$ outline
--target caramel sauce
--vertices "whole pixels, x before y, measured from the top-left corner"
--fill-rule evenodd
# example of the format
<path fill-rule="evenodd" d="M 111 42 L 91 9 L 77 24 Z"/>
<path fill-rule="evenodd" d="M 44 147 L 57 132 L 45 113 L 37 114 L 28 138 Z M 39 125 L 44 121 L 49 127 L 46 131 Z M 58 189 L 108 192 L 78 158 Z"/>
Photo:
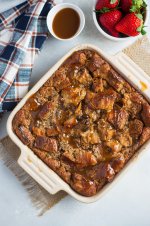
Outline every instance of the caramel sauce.
<path fill-rule="evenodd" d="M 67 39 L 73 37 L 76 33 L 79 27 L 80 23 L 80 19 L 78 13 L 74 10 L 70 8 L 66 8 L 59 11 L 54 18 L 52 26 L 53 28 L 53 30 L 56 36 L 60 37 L 58 38 Z"/>
<path fill-rule="evenodd" d="M 30 111 L 34 111 L 38 110 L 38 109 L 40 105 L 34 97 L 34 95 L 32 96 L 28 99 L 27 104 L 29 105 L 29 109 Z"/>
<path fill-rule="evenodd" d="M 144 91 L 147 89 L 148 89 L 148 87 L 144 82 L 140 81 L 141 86 L 141 90 Z"/>
<path fill-rule="evenodd" d="M 69 136 L 67 133 L 63 133 L 62 136 L 63 136 L 63 140 L 71 146 L 73 147 L 71 148 L 78 148 L 78 146 L 74 138 L 75 137 Z M 69 130 L 68 131 L 69 133 Z M 66 131 L 65 130 L 65 132 L 66 132 Z"/>
<path fill-rule="evenodd" d="M 73 137 L 69 137 L 68 142 L 73 148 L 78 148 L 77 144 Z"/>

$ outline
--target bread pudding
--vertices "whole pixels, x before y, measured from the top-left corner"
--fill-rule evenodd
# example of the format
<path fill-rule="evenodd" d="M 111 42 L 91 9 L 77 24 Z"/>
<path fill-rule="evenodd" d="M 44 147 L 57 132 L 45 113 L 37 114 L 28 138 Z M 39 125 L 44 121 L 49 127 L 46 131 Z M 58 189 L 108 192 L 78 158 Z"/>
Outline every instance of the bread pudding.
<path fill-rule="evenodd" d="M 125 165 L 128 161 L 143 144 L 150 139 L 150 106 L 146 99 L 125 80 L 122 77 L 118 72 L 95 51 L 84 49 L 73 53 L 57 70 L 34 95 L 30 97 L 22 108 L 18 111 L 13 120 L 13 130 L 20 140 L 26 145 L 45 163 L 78 193 L 84 196 L 94 196 L 104 186 L 112 181 Z"/>

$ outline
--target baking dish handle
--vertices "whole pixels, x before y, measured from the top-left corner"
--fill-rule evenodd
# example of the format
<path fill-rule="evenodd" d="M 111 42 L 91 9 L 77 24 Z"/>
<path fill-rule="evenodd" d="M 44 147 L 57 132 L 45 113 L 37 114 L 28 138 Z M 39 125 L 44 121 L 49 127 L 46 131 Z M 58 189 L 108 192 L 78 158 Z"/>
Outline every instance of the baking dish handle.
<path fill-rule="evenodd" d="M 44 188 L 51 194 L 56 194 L 58 191 L 63 190 L 60 185 L 56 177 L 58 176 L 53 174 L 55 174 L 49 167 L 48 170 L 44 168 L 47 167 L 36 155 L 35 157 L 34 153 L 31 153 L 30 152 L 30 155 L 28 150 L 23 150 L 22 149 L 21 154 L 18 160 L 18 164 L 34 179 Z M 49 172 L 50 171 L 52 172 Z"/>
<path fill-rule="evenodd" d="M 118 68 L 116 69 L 120 69 L 120 71 L 123 71 L 125 75 L 126 75 L 128 80 L 140 91 L 148 97 L 149 100 L 150 86 L 150 77 L 135 63 L 125 54 L 122 52 L 120 52 L 115 55 L 116 56 L 111 57 L 111 61 L 114 63 L 112 64 Z"/>

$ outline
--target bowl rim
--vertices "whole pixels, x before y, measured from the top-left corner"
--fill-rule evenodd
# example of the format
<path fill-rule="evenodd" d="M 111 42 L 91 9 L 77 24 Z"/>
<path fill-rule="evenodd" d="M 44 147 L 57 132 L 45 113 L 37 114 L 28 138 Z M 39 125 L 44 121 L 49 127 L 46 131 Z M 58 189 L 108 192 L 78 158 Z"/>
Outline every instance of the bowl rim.
<path fill-rule="evenodd" d="M 105 32 L 101 27 L 98 22 L 96 17 L 95 8 L 96 4 L 98 0 L 93 0 L 93 9 L 92 7 L 93 13 L 92 11 L 94 23 L 97 28 L 102 35 L 109 39 L 113 41 L 124 41 L 136 39 L 137 37 L 141 37 L 142 35 L 140 34 L 136 36 L 126 37 L 120 38 L 114 37 Z M 149 3 L 150 2 L 146 1 L 147 5 L 145 13 L 146 11 L 146 14 L 144 24 L 144 26 L 147 26 L 149 18 Z"/>

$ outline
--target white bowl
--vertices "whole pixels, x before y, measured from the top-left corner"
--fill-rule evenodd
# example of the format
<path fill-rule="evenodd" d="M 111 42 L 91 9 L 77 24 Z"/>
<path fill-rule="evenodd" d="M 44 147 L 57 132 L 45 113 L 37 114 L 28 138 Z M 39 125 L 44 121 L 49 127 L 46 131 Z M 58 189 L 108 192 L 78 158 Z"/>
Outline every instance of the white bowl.
<path fill-rule="evenodd" d="M 96 4 L 98 0 L 93 0 L 93 19 L 96 26 L 99 31 L 102 35 L 108 39 L 112 40 L 113 41 L 124 41 L 136 39 L 138 37 L 143 35 L 139 34 L 138 36 L 132 37 L 126 37 L 120 38 L 114 37 L 105 32 L 101 27 L 98 22 L 96 16 L 95 10 Z M 149 5 L 146 9 L 146 12 L 144 25 L 145 27 L 148 23 L 149 13 Z M 148 0 L 147 3 L 148 5 Z"/>
<path fill-rule="evenodd" d="M 145 152 L 150 150 L 150 139 L 146 144 L 142 146 L 136 154 L 129 161 L 121 171 L 121 172 L 116 175 L 113 182 L 109 183 L 102 188 L 97 194 L 91 197 L 86 197 L 81 195 L 76 192 L 62 179 L 41 160 L 34 154 L 32 150 L 22 143 L 22 141 L 18 138 L 14 132 L 12 127 L 12 123 L 13 119 L 16 114 L 23 106 L 30 97 L 42 87 L 42 86 L 53 74 L 64 62 L 69 56 L 76 51 L 84 49 L 94 50 L 99 54 L 107 61 L 127 80 L 135 87 L 150 101 L 150 77 L 138 66 L 128 57 L 123 53 L 121 52 L 113 56 L 108 55 L 96 46 L 88 44 L 83 44 L 76 47 L 71 50 L 52 67 L 37 83 L 26 95 L 15 108 L 11 113 L 8 119 L 7 124 L 7 130 L 9 135 L 12 140 L 21 150 L 21 154 L 18 160 L 19 165 L 42 186 L 46 189 L 49 193 L 54 194 L 61 190 L 65 191 L 76 199 L 82 202 L 89 203 L 93 202 L 99 199 L 111 188 L 116 184 L 126 171 L 128 169 L 135 163 L 139 154 L 144 154 Z M 147 85 L 147 89 L 142 92 L 141 81 Z"/>
<path fill-rule="evenodd" d="M 84 27 L 85 23 L 85 18 L 82 10 L 76 5 L 68 3 L 61 3 L 53 7 L 50 11 L 47 16 L 47 26 L 49 30 L 49 31 L 52 35 L 54 37 L 59 40 L 66 41 L 71 40 L 79 35 L 82 31 Z M 66 39 L 59 38 L 54 32 L 53 30 L 52 23 L 53 25 L 53 20 L 55 16 L 60 10 L 64 9 L 66 8 L 70 8 L 74 10 L 78 13 L 80 20 L 80 25 L 77 32 L 76 31 L 75 35 L 70 38 Z"/>

